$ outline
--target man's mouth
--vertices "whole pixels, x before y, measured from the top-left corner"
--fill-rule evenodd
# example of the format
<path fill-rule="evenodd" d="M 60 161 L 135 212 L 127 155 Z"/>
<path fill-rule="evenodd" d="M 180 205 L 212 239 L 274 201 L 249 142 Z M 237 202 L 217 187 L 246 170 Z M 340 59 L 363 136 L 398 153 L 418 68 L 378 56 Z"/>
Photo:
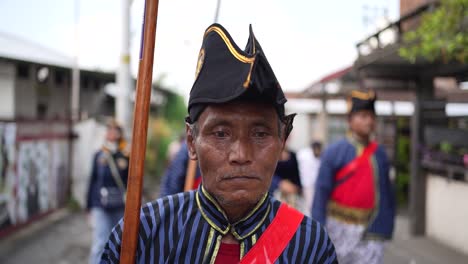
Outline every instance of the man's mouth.
<path fill-rule="evenodd" d="M 221 179 L 224 180 L 228 181 L 241 180 L 259 180 L 259 177 L 248 175 L 228 175 L 230 176 L 225 176 Z"/>

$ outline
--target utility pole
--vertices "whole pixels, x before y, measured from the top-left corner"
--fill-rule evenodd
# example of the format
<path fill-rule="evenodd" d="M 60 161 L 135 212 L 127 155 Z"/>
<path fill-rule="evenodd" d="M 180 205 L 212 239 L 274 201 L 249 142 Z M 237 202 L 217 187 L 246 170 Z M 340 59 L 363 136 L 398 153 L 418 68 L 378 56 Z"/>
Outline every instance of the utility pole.
<path fill-rule="evenodd" d="M 72 81 L 71 104 L 71 118 L 72 122 L 79 120 L 80 112 L 80 106 L 79 108 L 80 100 L 80 76 L 78 60 L 79 54 L 79 34 L 78 30 L 79 18 L 79 0 L 74 0 L 74 25 L 75 23 L 74 30 L 74 63 L 72 71 Z"/>
<path fill-rule="evenodd" d="M 217 4 L 215 14 L 214 23 L 218 23 L 219 12 L 221 3 L 221 0 L 217 0 Z"/>
<path fill-rule="evenodd" d="M 131 115 L 132 109 L 130 100 L 130 96 L 132 91 L 132 82 L 130 72 L 130 14 L 131 0 L 122 0 L 122 23 L 121 27 L 122 29 L 121 50 L 119 68 L 117 79 L 118 93 L 116 99 L 116 119 L 123 127 L 125 131 L 131 131 Z"/>
<path fill-rule="evenodd" d="M 69 135 L 70 135 L 68 142 L 69 146 L 68 151 L 68 157 L 69 165 L 67 169 L 68 180 L 68 184 L 66 192 L 68 198 L 73 197 L 73 187 L 75 176 L 76 167 L 73 159 L 73 155 L 75 150 L 74 146 L 73 137 L 71 137 L 74 133 L 74 125 L 79 122 L 81 118 L 80 111 L 80 73 L 78 60 L 80 51 L 79 38 L 79 31 L 80 5 L 80 0 L 75 0 L 73 9 L 74 15 L 74 57 L 73 66 L 71 74 L 72 78 L 71 82 L 70 113 L 68 123 Z"/>

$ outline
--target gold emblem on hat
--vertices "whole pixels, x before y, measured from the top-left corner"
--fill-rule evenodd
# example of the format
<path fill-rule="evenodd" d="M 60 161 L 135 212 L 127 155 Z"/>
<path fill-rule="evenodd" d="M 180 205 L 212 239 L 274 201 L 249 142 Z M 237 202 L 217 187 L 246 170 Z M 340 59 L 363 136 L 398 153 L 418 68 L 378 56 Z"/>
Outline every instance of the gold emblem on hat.
<path fill-rule="evenodd" d="M 197 65 L 196 69 L 195 78 L 196 80 L 200 72 L 204 62 L 205 56 L 205 50 L 202 48 L 199 53 Z"/>

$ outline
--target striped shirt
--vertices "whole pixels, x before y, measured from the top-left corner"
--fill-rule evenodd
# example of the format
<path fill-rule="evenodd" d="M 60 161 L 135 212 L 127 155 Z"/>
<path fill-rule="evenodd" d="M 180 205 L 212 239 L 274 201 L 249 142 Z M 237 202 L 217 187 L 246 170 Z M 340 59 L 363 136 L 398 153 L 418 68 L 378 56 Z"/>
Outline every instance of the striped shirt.
<path fill-rule="evenodd" d="M 264 196 L 251 213 L 239 221 L 231 224 L 227 219 L 226 215 L 210 194 L 202 186 L 197 190 L 164 197 L 147 204 L 142 208 L 140 217 L 139 240 L 136 257 L 136 263 L 214 263 L 220 246 L 222 237 L 230 232 L 240 243 L 240 259 L 249 251 L 273 220 L 279 208 L 281 203 L 268 194 Z M 337 263 L 334 246 L 325 231 L 318 222 L 305 216 L 296 232 L 278 259 L 275 263 Z M 120 250 L 123 224 L 122 219 L 114 228 L 106 245 L 102 257 L 101 264 L 118 263 Z"/>

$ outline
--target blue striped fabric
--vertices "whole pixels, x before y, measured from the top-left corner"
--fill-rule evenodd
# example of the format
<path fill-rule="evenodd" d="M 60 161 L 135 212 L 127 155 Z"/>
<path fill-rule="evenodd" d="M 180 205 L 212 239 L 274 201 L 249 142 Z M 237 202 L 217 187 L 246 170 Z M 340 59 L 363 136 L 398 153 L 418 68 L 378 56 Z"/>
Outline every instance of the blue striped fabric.
<path fill-rule="evenodd" d="M 201 186 L 198 190 L 165 197 L 147 204 L 142 208 L 140 218 L 139 241 L 136 260 L 137 263 L 214 263 L 219 249 L 222 237 L 229 232 L 239 240 L 241 251 L 239 259 L 249 251 L 272 221 L 280 206 L 280 202 L 266 194 L 253 211 L 243 219 L 233 224 L 229 223 L 223 211 L 211 196 Z M 334 247 L 326 232 L 319 223 L 305 216 L 299 228 L 279 258 L 275 263 L 337 263 Z M 107 243 L 101 260 L 102 264 L 113 263 L 118 264 L 123 224 L 122 219 L 114 228 Z"/>

